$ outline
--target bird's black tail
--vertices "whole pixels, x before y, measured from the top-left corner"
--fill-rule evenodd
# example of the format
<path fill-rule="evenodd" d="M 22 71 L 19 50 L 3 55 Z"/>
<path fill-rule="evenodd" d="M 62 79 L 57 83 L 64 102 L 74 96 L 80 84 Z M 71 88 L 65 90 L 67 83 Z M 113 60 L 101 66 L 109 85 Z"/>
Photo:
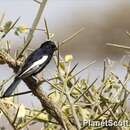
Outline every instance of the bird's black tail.
<path fill-rule="evenodd" d="M 13 82 L 5 92 L 3 96 L 2 97 L 2 98 L 10 96 L 16 88 L 19 83 L 20 83 L 21 79 L 17 77 L 16 76 Z"/>

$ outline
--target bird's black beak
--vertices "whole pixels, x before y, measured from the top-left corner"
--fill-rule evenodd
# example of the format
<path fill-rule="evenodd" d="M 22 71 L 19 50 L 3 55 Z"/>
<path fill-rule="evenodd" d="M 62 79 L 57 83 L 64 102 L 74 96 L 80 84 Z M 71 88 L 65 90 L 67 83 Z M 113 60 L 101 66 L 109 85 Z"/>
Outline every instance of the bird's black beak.
<path fill-rule="evenodd" d="M 55 51 L 58 50 L 58 47 L 55 47 Z"/>

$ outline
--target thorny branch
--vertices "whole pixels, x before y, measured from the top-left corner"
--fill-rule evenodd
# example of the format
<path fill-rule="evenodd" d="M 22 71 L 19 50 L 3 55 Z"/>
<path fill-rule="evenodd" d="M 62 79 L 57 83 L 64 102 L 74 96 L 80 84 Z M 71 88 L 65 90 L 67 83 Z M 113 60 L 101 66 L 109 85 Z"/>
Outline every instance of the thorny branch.
<path fill-rule="evenodd" d="M 30 77 L 23 80 L 28 87 L 30 90 L 31 88 L 32 93 L 38 98 L 41 103 L 43 107 L 44 108 L 45 108 L 47 112 L 55 118 L 64 129 L 68 130 L 72 130 L 74 129 L 73 126 L 72 126 L 67 118 L 67 117 L 64 116 L 56 105 L 50 100 L 48 98 L 46 95 L 39 87 L 43 81 L 43 77 L 42 79 L 41 77 L 37 75 L 37 77 L 36 75 L 37 81 L 34 77 Z M 19 61 L 15 62 L 17 61 L 11 57 L 8 53 L 4 51 L 0 51 L 0 63 L 6 63 L 13 69 L 15 73 L 17 72 L 20 66 L 20 62 Z"/>
<path fill-rule="evenodd" d="M 26 40 L 25 46 L 24 47 L 19 54 L 17 58 L 17 59 L 21 57 L 21 56 L 27 48 L 29 45 L 29 44 L 31 41 L 33 37 L 33 35 L 39 22 L 41 17 L 46 4 L 47 0 L 42 0 L 42 3 L 41 1 L 40 6 L 36 16 L 34 20 L 32 25 L 31 30 L 30 30 Z"/>
<path fill-rule="evenodd" d="M 36 97 L 38 98 L 42 105 L 50 115 L 54 117 L 65 130 L 69 130 L 69 129 L 73 130 L 74 129 L 67 118 L 67 117 L 64 116 L 56 105 L 50 100 L 48 98 L 41 90 L 39 87 L 43 80 L 43 78 L 36 75 L 37 81 L 34 77 L 30 77 L 23 80 L 25 83 Z M 27 48 L 33 37 L 33 35 L 38 24 L 41 17 L 46 4 L 47 0 L 41 0 L 43 1 L 39 3 L 40 5 L 39 9 L 31 27 L 32 29 L 30 30 L 26 40 L 24 41 L 26 42 L 24 47 L 19 54 L 17 58 L 17 62 L 13 57 L 12 57 L 5 51 L 0 51 L 0 63 L 3 64 L 8 64 L 9 67 L 13 69 L 16 74 L 18 72 L 21 63 L 18 60 L 23 54 L 24 52 Z"/>

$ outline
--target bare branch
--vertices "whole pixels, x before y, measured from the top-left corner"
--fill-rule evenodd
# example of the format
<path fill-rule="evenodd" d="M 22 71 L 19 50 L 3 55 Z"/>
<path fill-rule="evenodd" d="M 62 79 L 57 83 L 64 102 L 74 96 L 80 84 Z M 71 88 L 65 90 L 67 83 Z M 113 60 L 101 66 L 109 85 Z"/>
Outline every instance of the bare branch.
<path fill-rule="evenodd" d="M 26 43 L 24 47 L 19 54 L 17 58 L 18 60 L 24 52 L 26 50 L 30 43 L 33 37 L 33 35 L 39 22 L 41 17 L 46 4 L 47 0 L 42 0 L 42 3 L 41 1 L 40 6 L 36 16 L 34 20 L 31 28 L 32 28 L 29 32 L 28 37 L 27 35 Z"/>
<path fill-rule="evenodd" d="M 40 4 L 42 3 L 37 0 L 35 0 L 33 1 L 39 4 Z"/>
<path fill-rule="evenodd" d="M 0 110 L 4 113 L 5 117 L 9 120 L 8 121 L 14 130 L 16 130 L 15 125 L 14 127 L 13 122 L 9 117 L 7 113 L 7 110 L 4 105 L 2 101 L 0 99 Z"/>
<path fill-rule="evenodd" d="M 6 33 L 2 35 L 1 39 L 2 39 L 9 33 L 19 20 L 20 18 L 21 17 L 17 18 L 15 22 L 14 22 L 12 26 L 11 24 L 11 26 Z"/>
<path fill-rule="evenodd" d="M 25 79 L 23 79 L 23 80 L 28 87 L 32 92 L 34 95 L 35 96 L 38 98 L 41 103 L 43 108 L 45 108 L 46 111 L 57 120 L 62 127 L 66 130 L 75 130 L 75 129 L 71 124 L 67 118 L 68 117 L 64 116 L 58 107 L 58 106 L 53 103 L 46 95 L 39 87 L 43 81 L 43 78 L 37 75 L 34 79 L 34 77 L 29 77 Z M 4 51 L 0 51 L 0 57 L 4 63 L 6 63 L 13 69 L 16 74 L 20 66 L 20 62 L 18 60 L 16 63 L 15 59 L 12 58 L 9 54 Z M 37 77 L 37 81 L 36 79 Z"/>
<path fill-rule="evenodd" d="M 121 45 L 112 43 L 106 43 L 106 45 L 115 47 L 123 49 L 127 49 L 130 50 L 130 47 L 128 46 Z"/>
<path fill-rule="evenodd" d="M 45 26 L 47 37 L 48 41 L 50 39 L 49 34 L 49 32 L 47 22 L 45 18 L 44 19 Z"/>
<path fill-rule="evenodd" d="M 80 29 L 76 32 L 61 42 L 60 46 L 64 45 L 64 44 L 75 37 L 86 28 L 82 28 Z"/>

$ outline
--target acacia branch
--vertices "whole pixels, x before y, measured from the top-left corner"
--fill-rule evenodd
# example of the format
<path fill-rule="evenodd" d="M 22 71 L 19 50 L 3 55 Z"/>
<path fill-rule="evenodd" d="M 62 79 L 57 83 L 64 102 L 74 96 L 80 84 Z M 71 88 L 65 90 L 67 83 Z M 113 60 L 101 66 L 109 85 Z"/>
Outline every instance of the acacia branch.
<path fill-rule="evenodd" d="M 41 17 L 46 4 L 47 0 L 42 0 L 41 4 L 40 2 L 40 7 L 39 8 L 36 16 L 32 24 L 32 26 L 26 39 L 26 42 L 24 47 L 19 54 L 17 58 L 18 60 L 27 48 L 29 45 L 29 44 L 31 41 L 33 37 L 33 35 L 39 22 Z"/>
<path fill-rule="evenodd" d="M 0 110 L 3 112 L 9 123 L 12 127 L 14 130 L 16 130 L 15 125 L 14 127 L 13 122 L 9 117 L 7 111 L 7 110 L 4 105 L 2 101 L 0 101 Z"/>
<path fill-rule="evenodd" d="M 39 86 L 40 86 L 43 81 L 43 77 L 42 79 L 41 77 L 37 75 L 36 77 L 30 77 L 23 79 L 23 80 L 29 89 L 32 91 L 33 95 L 37 97 L 41 103 L 42 107 L 45 108 L 45 109 L 51 116 L 55 118 L 62 127 L 63 128 L 66 130 L 75 130 L 75 129 L 71 124 L 66 116 L 62 114 L 62 113 L 56 104 L 53 103 L 40 88 Z M 18 60 L 16 63 L 16 60 L 10 56 L 7 52 L 3 51 L 0 51 L 0 63 L 7 64 L 8 64 L 9 67 L 13 69 L 16 74 L 19 68 L 21 63 Z"/>
<path fill-rule="evenodd" d="M 37 75 L 36 77 L 29 77 L 23 80 L 27 86 L 32 92 L 39 100 L 40 101 L 42 106 L 51 116 L 55 118 L 55 119 L 61 126 L 63 128 L 66 130 L 75 130 L 75 129 L 71 124 L 68 119 L 61 111 L 56 104 L 53 103 L 39 87 L 43 81 L 43 78 L 42 78 Z M 16 74 L 19 69 L 21 62 L 18 61 L 19 59 L 23 54 L 28 47 L 33 37 L 33 35 L 39 22 L 41 17 L 46 4 L 47 0 L 41 0 L 43 1 L 39 3 L 40 5 L 39 9 L 38 10 L 37 14 L 32 24 L 32 26 L 27 37 L 25 41 L 25 45 L 17 57 L 17 60 L 16 60 L 12 57 L 5 51 L 4 50 L 0 51 L 0 64 L 8 64 L 9 67 L 13 69 Z"/>

